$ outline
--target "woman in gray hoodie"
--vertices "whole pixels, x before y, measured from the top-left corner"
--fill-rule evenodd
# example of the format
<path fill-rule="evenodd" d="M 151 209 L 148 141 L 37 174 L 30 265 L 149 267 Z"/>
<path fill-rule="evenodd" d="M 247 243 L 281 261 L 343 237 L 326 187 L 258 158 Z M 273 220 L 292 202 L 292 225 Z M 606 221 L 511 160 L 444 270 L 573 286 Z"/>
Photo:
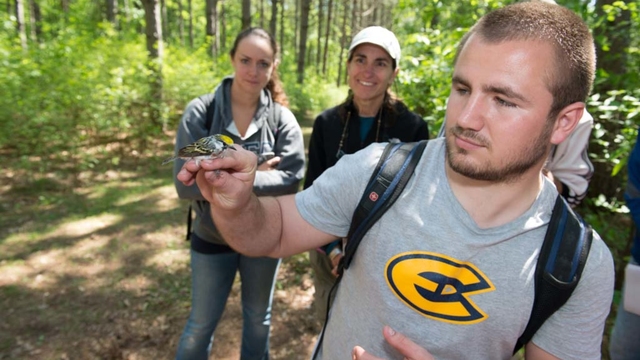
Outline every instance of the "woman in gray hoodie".
<path fill-rule="evenodd" d="M 276 73 L 278 48 L 274 38 L 262 28 L 249 28 L 239 33 L 230 52 L 234 75 L 224 78 L 213 93 L 192 100 L 188 105 L 180 122 L 176 138 L 175 151 L 206 136 L 220 134 L 230 137 L 235 144 L 259 155 L 259 165 L 253 189 L 259 195 L 277 195 L 295 193 L 304 174 L 305 158 L 302 132 L 295 117 L 287 107 L 288 102 Z M 209 205 L 204 199 L 196 185 L 186 186 L 176 180 L 175 185 L 180 198 L 191 200 L 196 215 L 191 235 L 192 302 L 190 315 L 178 346 L 176 359 L 206 359 L 213 343 L 213 333 L 222 314 L 236 274 L 240 272 L 243 321 L 241 359 L 269 359 L 269 338 L 272 297 L 280 259 L 247 257 L 234 251 L 219 234 L 211 217 Z M 174 177 L 184 164 L 184 160 L 177 159 L 174 165 Z"/>

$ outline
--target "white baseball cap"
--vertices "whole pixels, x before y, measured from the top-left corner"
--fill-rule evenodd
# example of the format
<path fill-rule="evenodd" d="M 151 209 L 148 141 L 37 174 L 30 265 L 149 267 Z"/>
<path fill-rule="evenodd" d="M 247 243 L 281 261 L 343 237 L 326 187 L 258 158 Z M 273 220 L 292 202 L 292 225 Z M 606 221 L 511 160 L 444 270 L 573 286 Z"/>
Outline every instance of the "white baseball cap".
<path fill-rule="evenodd" d="M 397 65 L 401 54 L 400 45 L 394 33 L 383 27 L 379 26 L 371 26 L 366 28 L 365 28 L 356 34 L 350 45 L 348 53 L 348 57 L 351 57 L 352 51 L 359 45 L 365 43 L 373 44 L 379 46 L 385 50 L 393 60 L 395 60 Z"/>

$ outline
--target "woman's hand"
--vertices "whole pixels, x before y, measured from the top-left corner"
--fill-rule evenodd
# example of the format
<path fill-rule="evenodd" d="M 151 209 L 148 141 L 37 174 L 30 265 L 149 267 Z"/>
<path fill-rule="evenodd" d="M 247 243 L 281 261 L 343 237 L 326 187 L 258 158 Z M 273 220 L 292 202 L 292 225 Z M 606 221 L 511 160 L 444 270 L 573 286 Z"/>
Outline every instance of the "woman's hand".
<path fill-rule="evenodd" d="M 281 161 L 281 157 L 277 156 L 265 161 L 259 165 L 257 170 L 260 171 L 266 171 L 275 170 L 280 162 Z"/>

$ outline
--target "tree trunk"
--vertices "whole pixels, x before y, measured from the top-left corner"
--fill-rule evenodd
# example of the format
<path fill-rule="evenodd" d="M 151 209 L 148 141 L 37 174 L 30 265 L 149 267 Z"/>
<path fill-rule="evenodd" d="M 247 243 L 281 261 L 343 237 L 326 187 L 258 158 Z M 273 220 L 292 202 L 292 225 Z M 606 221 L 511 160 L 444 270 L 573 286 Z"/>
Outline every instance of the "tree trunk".
<path fill-rule="evenodd" d="M 36 1 L 37 0 L 30 0 L 31 16 L 30 15 L 31 31 L 32 42 L 38 42 L 41 37 L 42 33 L 41 20 L 41 12 L 40 7 Z"/>
<path fill-rule="evenodd" d="M 61 8 L 64 13 L 68 13 L 69 9 L 69 4 L 70 0 L 61 0 L 60 4 L 61 6 Z"/>
<path fill-rule="evenodd" d="M 300 34 L 298 50 L 297 59 L 297 80 L 298 84 L 303 84 L 304 80 L 305 59 L 306 55 L 306 46 L 308 33 L 309 23 L 309 15 L 311 0 L 301 0 L 300 30 Z"/>
<path fill-rule="evenodd" d="M 163 36 L 165 41 L 166 41 L 171 38 L 170 37 L 169 23 L 166 4 L 166 0 L 161 0 L 160 4 L 161 18 L 161 24 L 163 31 Z"/>
<path fill-rule="evenodd" d="M 242 29 L 245 29 L 251 27 L 251 1 L 249 0 L 242 0 Z"/>
<path fill-rule="evenodd" d="M 279 30 L 280 34 L 279 43 L 282 47 L 284 43 L 284 31 L 285 25 L 284 27 L 285 21 L 285 6 L 284 1 L 286 0 L 281 0 L 280 22 L 280 28 Z M 284 54 L 284 49 L 283 52 Z"/>
<path fill-rule="evenodd" d="M 276 32 L 277 17 L 278 11 L 277 6 L 278 0 L 272 0 L 271 3 L 272 4 L 271 9 L 271 14 L 269 30 L 272 36 L 275 38 L 277 33 Z"/>
<path fill-rule="evenodd" d="M 131 11 L 129 5 L 129 0 L 123 0 L 123 9 L 125 17 L 125 20 L 127 24 L 130 23 L 131 18 L 130 17 Z"/>
<path fill-rule="evenodd" d="M 332 9 L 333 7 L 333 0 L 329 0 L 328 7 L 326 27 L 324 47 L 323 53 L 323 57 L 322 74 L 326 76 L 326 68 L 328 52 L 328 46 L 329 38 L 331 34 Z"/>
<path fill-rule="evenodd" d="M 22 48 L 25 53 L 28 49 L 26 30 L 25 18 L 24 13 L 24 0 L 15 0 L 15 5 L 16 27 Z"/>
<path fill-rule="evenodd" d="M 193 13 L 192 0 L 187 0 L 188 10 L 188 26 L 189 44 L 190 48 L 194 48 L 194 39 L 193 18 Z"/>
<path fill-rule="evenodd" d="M 208 38 L 211 42 L 209 46 L 209 52 L 214 59 L 218 56 L 217 28 L 218 24 L 217 7 L 217 0 L 206 0 L 205 8 L 206 26 L 205 32 Z"/>
<path fill-rule="evenodd" d="M 324 0 L 318 0 L 319 5 L 318 6 L 318 22 L 317 35 L 316 66 L 316 74 L 320 74 L 321 65 L 322 43 L 322 29 L 324 14 Z"/>
<path fill-rule="evenodd" d="M 159 0 L 142 0 L 144 6 L 145 18 L 145 24 L 146 46 L 148 54 L 148 67 L 150 71 L 150 91 L 149 95 L 150 115 L 150 124 L 156 129 L 162 125 L 162 121 L 161 110 L 163 94 L 162 64 L 163 48 L 161 16 Z M 148 129 L 142 126 L 142 135 L 146 134 Z"/>
<path fill-rule="evenodd" d="M 117 5 L 117 0 L 107 0 L 106 2 L 107 20 L 112 23 L 114 27 L 117 27 L 117 12 L 118 10 Z"/>
<path fill-rule="evenodd" d="M 346 27 L 347 19 L 347 15 L 349 12 L 349 7 L 348 2 L 343 2 L 343 15 L 341 29 L 340 52 L 338 63 L 338 75 L 336 83 L 336 86 L 340 86 L 342 82 L 342 77 L 343 69 L 342 67 L 344 62 L 343 59 L 345 47 L 347 46 L 347 32 Z"/>
<path fill-rule="evenodd" d="M 226 31 L 227 26 L 226 25 L 226 3 L 222 0 L 220 0 L 220 7 L 219 22 L 220 26 L 217 28 L 220 29 L 219 34 L 219 39 L 220 49 L 226 49 L 226 42 L 227 38 Z"/>
<path fill-rule="evenodd" d="M 183 7 L 182 0 L 175 0 L 177 1 L 178 9 L 178 18 L 177 16 L 178 27 L 180 42 L 181 45 L 184 46 L 184 21 L 182 13 L 183 13 Z"/>
<path fill-rule="evenodd" d="M 294 26 L 294 35 L 293 48 L 297 50 L 299 45 L 298 41 L 299 27 L 299 22 L 300 2 L 302 0 L 293 0 L 295 1 L 295 5 Z"/>
<path fill-rule="evenodd" d="M 260 28 L 264 29 L 264 0 L 260 0 L 259 11 L 260 15 L 259 24 Z"/>
<path fill-rule="evenodd" d="M 356 20 L 358 12 L 359 7 L 358 6 L 358 0 L 354 0 L 353 3 L 351 15 L 350 31 L 351 31 L 349 38 L 352 39 L 359 29 L 356 28 L 357 24 Z"/>

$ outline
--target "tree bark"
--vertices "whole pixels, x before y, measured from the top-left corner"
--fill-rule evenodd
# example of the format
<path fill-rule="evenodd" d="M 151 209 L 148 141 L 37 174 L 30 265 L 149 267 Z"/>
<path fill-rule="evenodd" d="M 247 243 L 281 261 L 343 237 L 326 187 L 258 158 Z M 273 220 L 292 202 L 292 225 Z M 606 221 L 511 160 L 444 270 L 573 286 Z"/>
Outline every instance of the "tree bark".
<path fill-rule="evenodd" d="M 205 9 L 206 23 L 206 27 L 205 32 L 207 37 L 210 41 L 209 50 L 210 55 L 211 53 L 212 58 L 216 58 L 218 51 L 218 40 L 217 28 L 218 24 L 217 7 L 217 0 L 206 0 Z"/>
<path fill-rule="evenodd" d="M 321 65 L 322 43 L 322 29 L 324 13 L 324 0 L 318 0 L 319 5 L 318 8 L 318 22 L 317 35 L 316 66 L 316 74 L 320 74 Z"/>
<path fill-rule="evenodd" d="M 298 41 L 299 27 L 300 4 L 301 0 L 293 0 L 295 1 L 295 5 L 294 26 L 294 39 L 293 43 L 294 49 L 298 50 L 299 45 Z"/>
<path fill-rule="evenodd" d="M 242 0 L 242 28 L 243 30 L 247 28 L 251 27 L 251 1 L 249 0 Z"/>
<path fill-rule="evenodd" d="M 220 0 L 220 12 L 219 17 L 220 25 L 218 28 L 220 29 L 219 34 L 219 39 L 220 49 L 226 49 L 226 42 L 227 38 L 226 31 L 227 26 L 226 25 L 226 3 L 222 0 Z"/>
<path fill-rule="evenodd" d="M 279 33 L 280 31 L 279 44 L 282 46 L 284 43 L 284 31 L 285 25 L 284 27 L 285 21 L 285 10 L 284 1 L 286 0 L 281 0 L 280 22 L 280 26 Z M 284 50 L 283 48 L 283 52 L 284 54 Z"/>
<path fill-rule="evenodd" d="M 184 46 L 184 21 L 182 13 L 183 13 L 183 7 L 182 0 L 176 0 L 178 7 L 178 18 L 177 16 L 178 27 L 180 42 L 181 45 Z"/>
<path fill-rule="evenodd" d="M 163 96 L 162 59 L 163 54 L 162 31 L 160 8 L 159 0 L 142 0 L 144 6 L 145 18 L 145 26 L 146 44 L 148 55 L 148 67 L 150 71 L 149 82 L 150 90 L 149 96 L 150 114 L 150 124 L 156 127 L 162 124 L 161 108 L 162 104 Z M 142 130 L 144 135 L 146 130 L 143 125 Z"/>
<path fill-rule="evenodd" d="M 301 0 L 300 30 L 300 34 L 298 50 L 297 57 L 297 80 L 298 84 L 303 84 L 304 80 L 305 61 L 306 55 L 306 48 L 308 32 L 309 24 L 309 15 L 311 0 Z"/>
<path fill-rule="evenodd" d="M 40 7 L 36 1 L 37 0 L 30 0 L 31 16 L 30 15 L 31 31 L 32 42 L 38 42 L 41 37 L 42 33 L 41 20 L 41 12 Z"/>
<path fill-rule="evenodd" d="M 117 27 L 117 15 L 118 7 L 117 0 L 107 0 L 106 2 L 107 20 L 112 23 L 114 27 Z"/>
<path fill-rule="evenodd" d="M 194 38 L 193 17 L 193 13 L 192 0 L 187 0 L 188 10 L 188 26 L 189 44 L 190 48 L 194 48 Z"/>
<path fill-rule="evenodd" d="M 160 2 L 161 20 L 161 24 L 163 31 L 163 35 L 164 39 L 162 39 L 166 41 L 171 38 L 170 37 L 169 22 L 166 4 L 166 0 L 161 0 Z"/>
<path fill-rule="evenodd" d="M 346 41 L 347 43 L 347 31 L 346 27 L 347 19 L 347 15 L 349 12 L 349 7 L 348 2 L 343 2 L 343 15 L 341 29 L 340 52 L 338 62 L 338 75 L 336 83 L 336 86 L 340 86 L 342 82 L 343 66 L 344 61 L 343 60 L 345 47 L 347 46 Z"/>
<path fill-rule="evenodd" d="M 333 0 L 329 0 L 328 7 L 326 27 L 324 47 L 323 53 L 323 57 L 322 74 L 326 76 L 326 70 L 328 51 L 328 41 L 331 34 L 332 9 L 333 7 Z"/>
<path fill-rule="evenodd" d="M 277 6 L 278 0 L 272 0 L 271 3 L 272 4 L 271 9 L 271 14 L 269 30 L 272 36 L 275 38 L 277 33 L 276 32 L 276 28 L 278 16 L 278 10 Z"/>
<path fill-rule="evenodd" d="M 24 0 L 15 0 L 15 5 L 16 27 L 22 48 L 25 53 L 28 49 L 28 45 L 27 40 L 25 19 L 24 12 Z"/>

